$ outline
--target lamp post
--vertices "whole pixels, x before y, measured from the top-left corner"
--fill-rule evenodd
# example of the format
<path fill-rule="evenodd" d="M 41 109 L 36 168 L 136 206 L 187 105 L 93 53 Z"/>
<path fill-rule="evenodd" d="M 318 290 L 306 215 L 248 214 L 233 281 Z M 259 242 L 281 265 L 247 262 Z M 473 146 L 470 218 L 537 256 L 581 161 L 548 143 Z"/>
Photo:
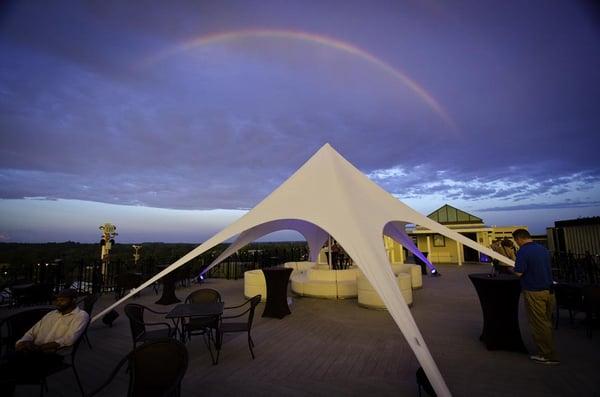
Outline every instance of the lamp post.
<path fill-rule="evenodd" d="M 106 273 L 107 264 L 110 260 L 109 254 L 113 244 L 115 243 L 114 239 L 118 234 L 116 231 L 116 226 L 110 223 L 106 223 L 98 227 L 102 231 L 101 246 L 101 256 L 102 268 L 101 272 L 104 276 Z"/>
<path fill-rule="evenodd" d="M 140 259 L 140 255 L 139 252 L 142 247 L 141 245 L 132 245 L 132 247 L 134 250 L 133 259 L 134 257 L 134 265 L 137 267 L 138 260 Z"/>

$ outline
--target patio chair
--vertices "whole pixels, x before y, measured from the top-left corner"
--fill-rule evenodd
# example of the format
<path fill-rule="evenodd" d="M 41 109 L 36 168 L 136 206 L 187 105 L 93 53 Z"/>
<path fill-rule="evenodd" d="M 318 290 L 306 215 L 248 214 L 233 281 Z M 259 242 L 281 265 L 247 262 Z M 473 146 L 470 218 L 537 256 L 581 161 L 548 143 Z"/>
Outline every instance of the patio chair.
<path fill-rule="evenodd" d="M 583 292 L 583 302 L 586 314 L 586 333 L 589 338 L 593 337 L 592 336 L 592 331 L 594 324 L 596 320 L 600 319 L 600 286 L 588 286 L 584 287 Z"/>
<path fill-rule="evenodd" d="M 218 333 L 217 338 L 217 363 L 218 360 L 223 339 L 223 334 L 228 333 L 247 332 L 248 345 L 253 360 L 255 356 L 253 351 L 254 343 L 251 336 L 251 332 L 255 310 L 257 305 L 261 302 L 261 295 L 257 295 L 236 306 L 225 307 L 226 310 L 240 309 L 246 307 L 242 312 L 234 315 L 222 316 L 221 321 L 217 330 Z M 231 322 L 223 321 L 242 317 L 247 314 L 246 321 L 240 322 Z"/>
<path fill-rule="evenodd" d="M 186 298 L 185 303 L 204 303 L 217 302 L 221 302 L 221 295 L 217 290 L 208 288 L 200 288 L 190 293 Z"/>
<path fill-rule="evenodd" d="M 218 325 L 218 317 L 212 317 L 206 318 L 189 318 L 183 325 L 184 332 L 190 340 L 192 335 L 197 335 L 208 336 L 210 341 L 212 329 L 216 329 Z M 201 288 L 189 294 L 185 300 L 185 303 L 205 303 L 220 302 L 222 301 L 220 293 L 216 290 L 208 288 Z"/>
<path fill-rule="evenodd" d="M 582 294 L 582 288 L 566 283 L 558 283 L 554 285 L 554 292 L 556 301 L 555 308 L 555 329 L 559 328 L 560 309 L 568 309 L 570 324 L 573 325 L 573 316 L 578 312 L 583 311 Z"/>
<path fill-rule="evenodd" d="M 77 302 L 79 306 L 80 304 L 82 309 L 92 318 L 92 314 L 93 308 L 99 297 L 98 294 L 91 294 L 85 296 Z M 84 331 L 83 337 L 89 348 L 92 349 L 92 347 L 87 334 L 87 328 L 85 333 Z"/>
<path fill-rule="evenodd" d="M 134 349 L 121 360 L 105 382 L 98 388 L 88 395 L 90 397 L 94 396 L 103 390 L 113 380 L 124 364 L 128 363 L 129 382 L 127 396 L 131 397 L 180 396 L 181 382 L 187 370 L 188 364 L 188 352 L 184 344 L 174 339 L 167 338 L 147 342 Z"/>
<path fill-rule="evenodd" d="M 77 339 L 71 347 L 69 347 L 70 351 L 68 355 L 64 356 L 62 361 L 51 364 L 46 368 L 43 369 L 43 373 L 39 374 L 32 374 L 28 373 L 19 375 L 15 381 L 16 385 L 21 385 L 40 384 L 40 395 L 43 396 L 48 390 L 47 378 L 55 374 L 71 368 L 73 371 L 77 384 L 82 396 L 86 396 L 79 376 L 76 368 L 75 361 L 78 349 L 85 333 L 89 325 L 89 319 L 84 330 L 84 331 Z"/>
<path fill-rule="evenodd" d="M 83 333 L 81 335 L 75 342 L 71 348 L 70 354 L 59 364 L 54 367 L 48 369 L 46 376 L 43 380 L 42 387 L 47 391 L 48 389 L 46 379 L 49 376 L 67 369 L 70 368 L 72 369 L 76 379 L 79 389 L 83 397 L 85 394 L 76 368 L 75 361 L 76 355 L 80 345 L 84 338 L 87 333 L 88 328 L 91 320 L 88 320 Z"/>
<path fill-rule="evenodd" d="M 151 340 L 162 338 L 169 338 L 173 336 L 175 330 L 166 322 L 148 322 L 144 321 L 144 313 L 147 311 L 156 314 L 166 315 L 166 312 L 158 312 L 139 304 L 127 304 L 123 309 L 129 320 L 134 348 L 136 348 L 137 343 L 150 341 Z M 145 328 L 155 326 L 167 327 L 150 331 Z"/>
<path fill-rule="evenodd" d="M 26 309 L 13 314 L 0 321 L 0 357 L 3 357 L 10 352 L 14 351 L 16 341 L 20 339 L 24 334 L 48 313 L 55 308 L 49 306 L 47 307 Z"/>

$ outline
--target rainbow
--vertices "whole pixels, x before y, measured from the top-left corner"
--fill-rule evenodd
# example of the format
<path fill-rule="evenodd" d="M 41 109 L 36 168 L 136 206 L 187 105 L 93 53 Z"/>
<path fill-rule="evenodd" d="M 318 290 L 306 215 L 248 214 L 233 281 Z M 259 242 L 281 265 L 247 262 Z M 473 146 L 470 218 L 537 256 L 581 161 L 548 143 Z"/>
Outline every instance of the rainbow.
<path fill-rule="evenodd" d="M 403 84 L 420 97 L 434 112 L 438 114 L 445 123 L 455 131 L 456 125 L 448 113 L 436 99 L 424 88 L 403 72 L 394 67 L 377 57 L 364 50 L 349 43 L 326 36 L 297 31 L 281 30 L 265 30 L 253 29 L 210 34 L 191 39 L 174 47 L 169 48 L 145 59 L 141 65 L 145 67 L 176 53 L 208 45 L 249 38 L 272 38 L 307 42 L 338 50 L 355 56 L 375 66 Z"/>

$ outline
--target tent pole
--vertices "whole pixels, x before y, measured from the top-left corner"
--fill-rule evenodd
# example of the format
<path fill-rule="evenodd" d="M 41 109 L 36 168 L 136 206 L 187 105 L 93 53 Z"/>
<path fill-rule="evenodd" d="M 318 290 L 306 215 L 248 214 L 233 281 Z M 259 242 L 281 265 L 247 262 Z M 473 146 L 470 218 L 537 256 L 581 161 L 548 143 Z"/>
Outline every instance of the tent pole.
<path fill-rule="evenodd" d="M 332 245 L 331 240 L 331 235 L 329 235 L 328 240 L 328 251 L 327 258 L 328 266 L 331 271 L 332 268 L 332 253 L 331 249 Z"/>

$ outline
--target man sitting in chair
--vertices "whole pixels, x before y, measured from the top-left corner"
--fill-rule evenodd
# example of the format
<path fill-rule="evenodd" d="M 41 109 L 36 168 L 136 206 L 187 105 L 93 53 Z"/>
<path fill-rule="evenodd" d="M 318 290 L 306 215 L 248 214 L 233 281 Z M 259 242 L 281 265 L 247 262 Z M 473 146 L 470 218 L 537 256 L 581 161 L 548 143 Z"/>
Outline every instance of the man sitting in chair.
<path fill-rule="evenodd" d="M 72 289 L 65 289 L 58 294 L 53 302 L 57 309 L 48 313 L 30 329 L 16 343 L 14 353 L 10 355 L 0 368 L 0 395 L 11 395 L 14 391 L 15 383 L 20 379 L 29 377 L 34 378 L 43 377 L 47 369 L 62 362 L 65 354 L 69 351 L 69 347 L 75 343 L 85 330 L 90 316 L 84 311 L 78 308 L 76 302 L 77 292 Z"/>

